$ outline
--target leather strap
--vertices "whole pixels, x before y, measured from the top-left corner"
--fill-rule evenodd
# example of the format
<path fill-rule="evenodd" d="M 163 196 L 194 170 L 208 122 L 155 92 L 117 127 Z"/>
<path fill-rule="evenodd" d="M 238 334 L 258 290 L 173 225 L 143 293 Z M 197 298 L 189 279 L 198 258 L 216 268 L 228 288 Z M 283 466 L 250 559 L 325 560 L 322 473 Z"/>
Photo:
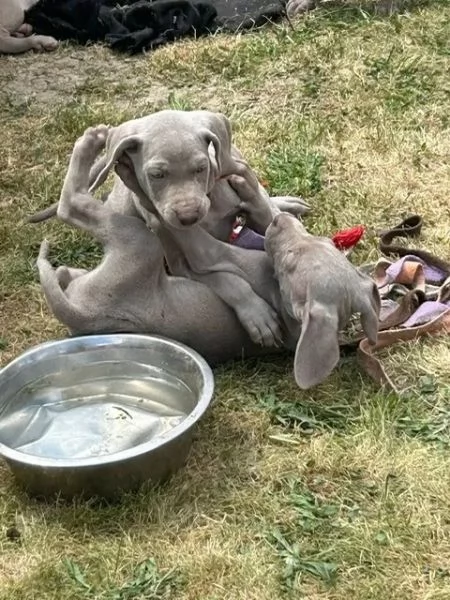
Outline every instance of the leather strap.
<path fill-rule="evenodd" d="M 379 333 L 376 345 L 371 345 L 367 338 L 363 339 L 360 343 L 357 352 L 357 360 L 364 370 L 375 382 L 392 390 L 398 394 L 402 393 L 396 387 L 386 372 L 380 361 L 375 354 L 379 350 L 400 342 L 411 341 L 425 335 L 429 335 L 450 334 L 450 308 L 431 321 L 417 327 L 386 330 Z"/>
<path fill-rule="evenodd" d="M 397 327 L 409 319 L 425 299 L 425 294 L 420 290 L 414 290 L 410 291 L 402 297 L 398 304 L 398 308 L 385 319 L 379 322 L 379 332 Z"/>
<path fill-rule="evenodd" d="M 416 311 L 418 307 L 424 300 L 425 295 L 419 290 L 412 290 L 405 294 L 398 303 L 398 307 L 385 319 L 383 321 L 379 321 L 378 328 L 379 332 L 392 328 L 397 327 L 406 321 Z M 361 332 L 351 336 L 350 338 L 342 339 L 340 346 L 350 350 L 352 348 L 357 349 L 361 341 L 365 339 L 365 335 Z"/>
<path fill-rule="evenodd" d="M 381 362 L 376 354 L 379 350 L 400 342 L 410 341 L 426 335 L 450 334 L 450 308 L 446 311 L 427 323 L 415 327 L 403 328 L 397 327 L 405 322 L 426 299 L 426 295 L 423 290 L 416 288 L 405 295 L 401 300 L 398 308 L 379 324 L 379 331 L 377 343 L 372 346 L 366 337 L 358 342 L 357 360 L 367 374 L 377 383 L 397 393 L 401 393 L 387 374 Z M 380 233 L 379 247 L 382 253 L 388 256 L 396 255 L 402 257 L 409 255 L 418 257 L 431 267 L 436 267 L 446 274 L 447 279 L 450 275 L 450 263 L 424 250 L 407 248 L 392 243 L 398 237 L 414 237 L 419 235 L 422 229 L 423 221 L 419 215 L 412 215 L 393 228 Z M 447 280 L 439 293 L 442 298 L 447 297 Z"/>
<path fill-rule="evenodd" d="M 399 225 L 388 230 L 380 232 L 380 236 L 379 247 L 382 253 L 388 256 L 397 255 L 401 257 L 409 255 L 417 256 L 430 266 L 435 267 L 443 271 L 446 275 L 446 277 L 450 276 L 450 262 L 444 260 L 424 250 L 406 248 L 402 246 L 393 244 L 393 240 L 398 237 L 415 237 L 419 235 L 422 229 L 423 223 L 423 218 L 417 215 L 413 215 L 403 220 Z"/>

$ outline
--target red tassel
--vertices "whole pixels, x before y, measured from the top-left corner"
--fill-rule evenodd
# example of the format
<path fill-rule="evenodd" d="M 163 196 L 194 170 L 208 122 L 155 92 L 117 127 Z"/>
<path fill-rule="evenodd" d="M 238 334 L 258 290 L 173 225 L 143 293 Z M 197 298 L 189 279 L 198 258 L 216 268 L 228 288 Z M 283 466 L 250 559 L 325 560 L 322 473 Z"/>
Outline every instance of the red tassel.
<path fill-rule="evenodd" d="M 363 236 L 365 232 L 365 227 L 360 225 L 359 225 L 336 233 L 332 238 L 333 242 L 338 249 L 343 250 L 349 249 L 356 245 L 360 240 Z"/>

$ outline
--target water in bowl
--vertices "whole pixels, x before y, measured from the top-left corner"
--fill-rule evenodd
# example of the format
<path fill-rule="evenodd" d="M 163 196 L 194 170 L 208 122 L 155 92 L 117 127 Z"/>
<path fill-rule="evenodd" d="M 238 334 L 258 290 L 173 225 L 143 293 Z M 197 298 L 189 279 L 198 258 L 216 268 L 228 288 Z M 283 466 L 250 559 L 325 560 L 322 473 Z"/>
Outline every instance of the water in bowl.
<path fill-rule="evenodd" d="M 137 365 L 133 374 L 133 365 L 127 366 L 127 375 L 123 377 L 123 365 L 110 362 L 96 364 L 73 369 L 68 373 L 56 373 L 41 378 L 22 388 L 0 417 L 0 441 L 16 450 L 39 457 L 77 459 L 110 455 L 161 437 L 184 420 L 194 407 L 196 401 L 194 392 L 179 379 L 162 372 L 158 368 L 145 366 L 145 373 L 141 372 L 143 365 Z"/>

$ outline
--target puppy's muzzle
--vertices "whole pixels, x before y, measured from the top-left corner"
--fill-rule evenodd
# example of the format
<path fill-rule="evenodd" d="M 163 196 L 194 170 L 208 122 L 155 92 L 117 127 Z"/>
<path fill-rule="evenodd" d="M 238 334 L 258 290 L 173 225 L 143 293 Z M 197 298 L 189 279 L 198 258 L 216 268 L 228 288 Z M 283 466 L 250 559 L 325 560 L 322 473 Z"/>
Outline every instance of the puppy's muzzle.
<path fill-rule="evenodd" d="M 182 228 L 189 227 L 198 224 L 206 215 L 209 209 L 209 199 L 205 196 L 205 201 L 202 199 L 195 198 L 187 199 L 185 196 L 182 200 L 173 202 L 172 217 L 171 222 L 176 228 L 177 224 Z"/>
<path fill-rule="evenodd" d="M 181 212 L 181 213 L 177 211 L 176 213 L 175 213 L 179 222 L 182 226 L 191 226 L 197 223 L 201 220 L 201 215 L 200 217 L 199 211 L 188 213 Z"/>

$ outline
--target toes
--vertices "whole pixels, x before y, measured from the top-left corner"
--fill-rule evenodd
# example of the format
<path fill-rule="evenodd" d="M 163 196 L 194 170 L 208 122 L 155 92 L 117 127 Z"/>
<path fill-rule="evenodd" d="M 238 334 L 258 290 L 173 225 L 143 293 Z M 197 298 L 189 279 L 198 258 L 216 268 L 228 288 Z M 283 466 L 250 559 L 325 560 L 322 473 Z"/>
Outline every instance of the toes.
<path fill-rule="evenodd" d="M 258 323 L 253 323 L 249 329 L 250 336 L 253 342 L 266 347 L 277 347 L 281 342 L 281 330 L 275 317 L 271 320 Z"/>
<path fill-rule="evenodd" d="M 228 177 L 228 181 L 233 188 L 237 187 L 238 188 L 246 184 L 246 181 L 242 176 L 233 174 Z"/>
<path fill-rule="evenodd" d="M 306 214 L 312 210 L 311 206 L 304 200 L 302 198 L 290 197 L 274 197 L 275 204 L 278 208 L 284 212 L 288 212 L 297 216 Z"/>
<path fill-rule="evenodd" d="M 270 332 L 263 323 L 259 323 L 255 321 L 250 322 L 246 321 L 246 328 L 252 342 L 256 344 L 261 346 L 265 346 L 270 345 L 270 338 Z"/>
<path fill-rule="evenodd" d="M 236 168 L 236 173 L 243 176 L 249 168 L 248 164 L 245 160 L 241 159 L 233 159 L 235 160 Z"/>
<path fill-rule="evenodd" d="M 41 243 L 41 244 L 38 256 L 38 261 L 39 259 L 43 260 L 47 258 L 49 251 L 49 243 L 47 239 L 44 239 Z"/>
<path fill-rule="evenodd" d="M 263 332 L 262 337 L 262 345 L 265 347 L 271 347 L 275 345 L 276 345 L 275 339 L 270 329 L 268 329 Z"/>
<path fill-rule="evenodd" d="M 51 51 L 55 50 L 58 46 L 58 41 L 51 37 L 33 36 L 32 39 L 32 48 L 38 52 L 47 51 Z"/>
<path fill-rule="evenodd" d="M 257 345 L 264 345 L 263 340 L 263 339 L 260 332 L 257 328 L 257 327 L 251 325 L 247 327 L 247 331 L 252 342 Z"/>
<path fill-rule="evenodd" d="M 95 128 L 95 131 L 98 141 L 103 144 L 105 143 L 108 136 L 110 130 L 110 126 L 102 124 Z"/>
<path fill-rule="evenodd" d="M 264 345 L 267 347 L 274 347 L 272 346 L 278 347 L 281 343 L 281 339 L 282 337 L 280 328 L 277 321 L 275 320 L 267 324 L 267 328 L 266 333 L 264 337 Z"/>
<path fill-rule="evenodd" d="M 58 46 L 59 44 L 57 40 L 53 38 L 47 38 L 41 42 L 43 49 L 47 51 L 51 51 L 55 50 Z"/>
<path fill-rule="evenodd" d="M 274 320 L 274 323 L 272 324 L 271 329 L 272 337 L 274 341 L 273 345 L 277 347 L 281 346 L 283 343 L 283 337 L 282 333 L 281 328 L 278 322 Z"/>
<path fill-rule="evenodd" d="M 94 153 L 98 153 L 105 145 L 109 130 L 109 126 L 104 125 L 100 125 L 95 127 L 89 127 L 84 133 L 77 141 L 77 145 L 82 147 L 86 150 L 90 150 Z"/>
<path fill-rule="evenodd" d="M 43 49 L 48 52 L 50 52 L 56 50 L 58 46 L 58 43 L 50 43 L 52 44 L 47 44 L 43 45 Z"/>

